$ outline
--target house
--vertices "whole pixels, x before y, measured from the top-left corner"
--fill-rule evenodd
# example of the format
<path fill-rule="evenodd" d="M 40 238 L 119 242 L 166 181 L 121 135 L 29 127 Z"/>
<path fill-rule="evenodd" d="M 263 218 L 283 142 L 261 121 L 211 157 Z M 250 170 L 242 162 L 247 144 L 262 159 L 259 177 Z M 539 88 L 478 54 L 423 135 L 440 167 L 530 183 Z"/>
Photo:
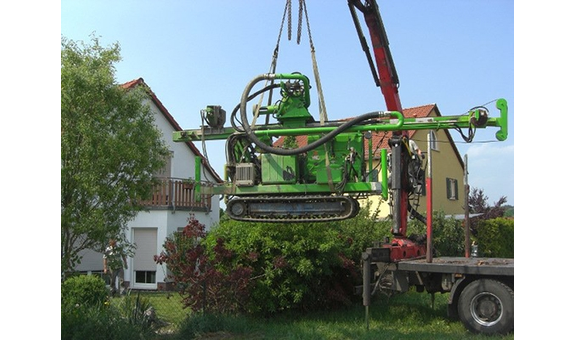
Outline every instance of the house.
<path fill-rule="evenodd" d="M 412 130 L 408 131 L 409 138 L 415 142 L 426 157 L 423 162 L 424 165 L 430 154 L 432 158 L 432 180 L 433 210 L 442 211 L 448 215 L 464 214 L 464 187 L 463 183 L 464 173 L 464 163 L 448 129 L 442 130 Z M 373 169 L 378 172 L 378 180 L 382 179 L 380 170 L 381 150 L 385 148 L 390 152 L 390 148 L 388 144 L 392 132 L 378 131 L 371 134 L 372 138 L 364 141 L 365 159 L 368 164 L 369 150 L 372 150 L 372 168 L 366 163 L 366 169 Z M 440 111 L 435 103 L 427 105 L 404 109 L 402 114 L 407 118 L 441 117 Z M 380 195 L 373 195 L 368 198 L 371 202 L 370 206 L 372 213 L 378 211 L 376 217 L 384 218 L 390 215 L 389 201 L 385 201 Z M 416 203 L 412 201 L 412 205 L 420 214 L 425 215 L 427 208 L 426 196 L 422 195 Z M 299 147 L 307 144 L 307 136 L 296 136 L 295 141 Z M 285 139 L 281 136 L 273 145 L 283 145 Z M 368 200 L 359 200 L 362 206 L 367 205 Z M 427 140 L 430 134 L 430 151 Z"/>
<path fill-rule="evenodd" d="M 201 180 L 203 184 L 219 183 L 223 181 L 205 159 L 193 143 L 172 142 L 172 132 L 183 130 L 142 78 L 120 85 L 128 89 L 143 85 L 149 94 L 147 102 L 154 114 L 156 126 L 162 131 L 163 137 L 172 155 L 167 161 L 163 170 L 156 174 L 159 182 L 154 195 L 147 201 L 143 202 L 147 210 L 138 213 L 136 217 L 127 224 L 127 239 L 137 245 L 134 256 L 128 259 L 128 269 L 124 272 L 125 284 L 133 289 L 160 290 L 167 288 L 166 278 L 168 273 L 165 265 L 157 265 L 154 261 L 154 256 L 162 253 L 164 240 L 174 232 L 183 229 L 186 225 L 191 214 L 201 223 L 205 225 L 207 231 L 214 224 L 219 222 L 219 196 L 202 196 L 200 201 L 194 199 L 193 187 L 189 185 L 190 180 L 195 180 L 195 161 L 202 161 Z M 94 274 L 103 274 L 103 267 L 102 254 L 91 250 L 82 252 L 83 260 L 75 269 L 80 272 Z"/>
<path fill-rule="evenodd" d="M 432 160 L 432 202 L 434 211 L 442 211 L 447 215 L 463 214 L 465 197 L 463 181 L 464 177 L 464 162 L 448 129 L 438 130 L 408 130 L 408 137 L 415 142 L 425 156 L 422 164 L 426 165 L 430 155 Z M 436 103 L 416 107 L 403 109 L 404 118 L 442 117 Z M 374 148 L 374 164 L 379 164 L 382 148 L 390 149 L 388 143 L 391 133 L 375 132 L 372 135 L 372 144 Z M 379 196 L 370 197 L 372 210 L 379 207 L 378 217 L 383 218 L 389 215 L 389 205 Z M 414 207 L 421 214 L 425 215 L 427 210 L 426 196 L 422 195 Z M 431 139 L 428 144 L 428 135 Z"/>

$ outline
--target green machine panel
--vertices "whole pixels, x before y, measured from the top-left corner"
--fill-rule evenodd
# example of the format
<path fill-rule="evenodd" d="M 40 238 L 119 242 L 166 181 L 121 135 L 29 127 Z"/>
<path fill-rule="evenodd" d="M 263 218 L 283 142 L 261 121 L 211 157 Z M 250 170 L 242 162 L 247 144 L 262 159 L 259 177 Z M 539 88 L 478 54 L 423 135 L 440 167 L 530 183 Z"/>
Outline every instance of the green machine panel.
<path fill-rule="evenodd" d="M 317 148 L 308 152 L 306 162 L 306 171 L 305 175 L 306 181 L 314 181 L 319 184 L 327 184 L 330 180 L 334 183 L 341 182 L 346 174 L 344 173 L 346 170 L 361 175 L 363 167 L 363 158 L 364 152 L 363 135 L 360 133 L 343 133 L 338 135 L 332 140 Z M 357 154 L 352 164 L 344 164 L 353 149 Z M 314 142 L 321 137 L 317 135 L 310 135 L 308 138 L 308 144 Z M 329 169 L 327 168 L 326 157 L 328 157 Z"/>
<path fill-rule="evenodd" d="M 334 183 L 340 183 L 343 179 L 343 170 L 341 165 L 331 164 L 329 170 L 325 165 L 317 171 L 316 182 L 318 184 L 329 184 L 330 180 Z"/>
<path fill-rule="evenodd" d="M 291 184 L 296 183 L 299 175 L 297 160 L 297 156 L 287 156 L 271 154 L 263 154 L 261 159 L 262 171 L 262 184 Z"/>

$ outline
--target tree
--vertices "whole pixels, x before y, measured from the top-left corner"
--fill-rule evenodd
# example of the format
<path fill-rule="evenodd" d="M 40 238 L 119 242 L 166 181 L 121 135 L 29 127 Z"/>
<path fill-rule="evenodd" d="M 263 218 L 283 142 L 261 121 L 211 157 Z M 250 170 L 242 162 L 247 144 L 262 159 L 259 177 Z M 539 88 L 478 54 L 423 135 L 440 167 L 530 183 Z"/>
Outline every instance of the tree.
<path fill-rule="evenodd" d="M 179 288 L 184 306 L 195 312 L 202 311 L 212 313 L 235 313 L 245 311 L 249 298 L 249 293 L 252 289 L 255 282 L 251 280 L 252 269 L 240 263 L 242 257 L 227 249 L 222 238 L 217 238 L 214 247 L 207 246 L 204 242 L 206 236 L 205 225 L 199 223 L 192 214 L 183 230 L 174 233 L 166 238 L 164 249 L 160 255 L 153 256 L 157 264 L 165 264 L 170 271 L 168 278 L 173 279 Z"/>
<path fill-rule="evenodd" d="M 153 114 L 145 102 L 145 89 L 126 90 L 115 82 L 115 64 L 121 60 L 119 43 L 106 47 L 100 45 L 98 38 L 91 35 L 91 44 L 71 41 L 65 37 L 61 37 L 61 269 L 63 273 L 71 271 L 80 260 L 80 251 L 87 249 L 102 251 L 110 237 L 125 241 L 124 233 L 128 221 L 134 218 L 140 209 L 139 200 L 150 196 L 154 181 L 153 174 L 164 166 L 168 151 L 154 122 Z"/>
<path fill-rule="evenodd" d="M 489 197 L 484 194 L 483 189 L 472 188 L 470 192 L 468 202 L 470 210 L 470 213 L 481 213 L 481 215 L 470 220 L 470 229 L 473 235 L 477 235 L 477 228 L 480 222 L 484 220 L 488 220 L 504 216 L 507 209 L 504 204 L 507 202 L 507 197 L 503 196 L 491 207 L 488 202 Z"/>

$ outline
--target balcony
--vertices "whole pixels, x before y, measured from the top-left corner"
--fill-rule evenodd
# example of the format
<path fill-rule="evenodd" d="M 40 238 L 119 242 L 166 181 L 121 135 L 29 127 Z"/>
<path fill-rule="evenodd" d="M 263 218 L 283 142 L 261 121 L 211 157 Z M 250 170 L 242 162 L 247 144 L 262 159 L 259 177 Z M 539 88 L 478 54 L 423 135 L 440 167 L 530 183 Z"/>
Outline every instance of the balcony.
<path fill-rule="evenodd" d="M 153 210 L 181 210 L 204 211 L 211 211 L 211 195 L 204 195 L 200 194 L 200 201 L 194 201 L 194 184 L 183 179 L 175 178 L 158 178 L 159 183 L 154 188 L 152 196 L 149 200 L 142 200 L 141 203 L 145 208 Z"/>

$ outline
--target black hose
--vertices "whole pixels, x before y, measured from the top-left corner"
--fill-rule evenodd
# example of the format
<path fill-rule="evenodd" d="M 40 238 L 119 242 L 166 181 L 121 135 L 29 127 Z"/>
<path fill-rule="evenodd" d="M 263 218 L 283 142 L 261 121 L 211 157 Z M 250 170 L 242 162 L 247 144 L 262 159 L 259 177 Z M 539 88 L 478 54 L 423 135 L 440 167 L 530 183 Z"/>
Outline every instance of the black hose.
<path fill-rule="evenodd" d="M 314 142 L 305 146 L 295 149 L 287 149 L 275 148 L 268 145 L 259 140 L 252 130 L 247 118 L 246 106 L 249 99 L 249 93 L 256 83 L 262 80 L 271 78 L 271 74 L 263 74 L 254 78 L 246 87 L 242 95 L 240 104 L 241 124 L 249 140 L 265 151 L 274 154 L 287 156 L 300 154 L 314 149 L 324 144 L 334 138 L 339 134 L 354 125 L 365 120 L 383 117 L 385 113 L 381 111 L 370 112 L 356 117 L 339 126 L 337 129 L 333 130 L 321 138 Z"/>
<path fill-rule="evenodd" d="M 426 217 L 421 214 L 413 208 L 411 204 L 408 201 L 408 210 L 413 218 L 414 218 L 425 224 L 427 223 L 427 221 Z"/>
<path fill-rule="evenodd" d="M 271 84 L 257 91 L 248 97 L 248 101 L 252 100 L 252 99 L 261 94 L 268 91 L 269 91 L 282 86 L 279 84 Z M 239 129 L 239 127 L 235 124 L 234 120 L 238 110 L 239 110 L 241 104 L 237 104 L 237 105 L 232 112 L 230 116 L 231 123 L 233 128 L 237 131 L 239 132 L 243 132 L 243 131 Z"/>

